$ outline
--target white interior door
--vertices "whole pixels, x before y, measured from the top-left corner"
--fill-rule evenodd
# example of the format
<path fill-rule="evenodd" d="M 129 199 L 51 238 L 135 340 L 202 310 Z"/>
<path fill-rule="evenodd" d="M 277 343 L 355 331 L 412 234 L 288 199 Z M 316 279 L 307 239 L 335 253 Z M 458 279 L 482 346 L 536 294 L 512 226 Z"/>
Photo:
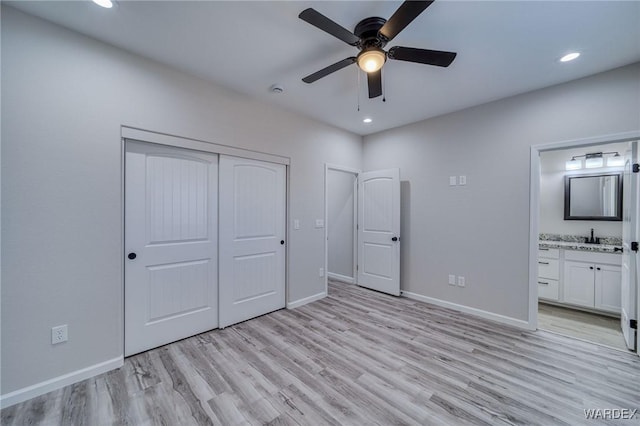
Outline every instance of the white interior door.
<path fill-rule="evenodd" d="M 220 299 L 220 327 L 225 327 L 285 307 L 285 236 L 286 178 L 284 165 L 226 156 L 220 156 L 220 221 L 219 225 L 220 279 L 219 295 Z"/>
<path fill-rule="evenodd" d="M 217 193 L 218 159 L 217 155 L 138 142 L 126 141 L 125 176 L 125 355 L 131 355 L 215 328 L 218 324 L 217 275 Z"/>
<path fill-rule="evenodd" d="M 358 285 L 393 295 L 400 296 L 400 186 L 399 169 L 384 170 L 361 173 L 358 178 L 358 277 L 357 281 Z"/>
<path fill-rule="evenodd" d="M 625 157 L 625 161 L 623 181 L 623 242 L 622 265 L 621 300 L 621 325 L 624 338 L 628 348 L 632 350 L 636 350 L 637 331 L 630 326 L 631 320 L 637 320 L 637 300 L 639 265 L 637 252 L 632 251 L 630 243 L 639 241 L 638 231 L 639 211 L 638 203 L 639 173 L 633 173 L 633 164 L 639 162 L 638 147 L 638 142 L 630 142 Z"/>

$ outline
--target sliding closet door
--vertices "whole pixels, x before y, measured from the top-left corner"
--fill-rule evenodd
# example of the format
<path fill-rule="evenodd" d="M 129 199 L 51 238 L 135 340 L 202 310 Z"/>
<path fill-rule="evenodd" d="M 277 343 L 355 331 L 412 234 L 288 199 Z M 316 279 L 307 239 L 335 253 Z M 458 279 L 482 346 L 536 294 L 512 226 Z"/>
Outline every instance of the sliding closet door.
<path fill-rule="evenodd" d="M 138 142 L 126 142 L 125 172 L 125 355 L 131 355 L 218 327 L 217 248 L 217 229 L 218 155 Z"/>
<path fill-rule="evenodd" d="M 224 327 L 285 307 L 285 199 L 286 191 L 285 166 L 271 163 L 225 156 L 220 156 L 219 237 L 220 280 L 219 297 L 220 327 Z"/>

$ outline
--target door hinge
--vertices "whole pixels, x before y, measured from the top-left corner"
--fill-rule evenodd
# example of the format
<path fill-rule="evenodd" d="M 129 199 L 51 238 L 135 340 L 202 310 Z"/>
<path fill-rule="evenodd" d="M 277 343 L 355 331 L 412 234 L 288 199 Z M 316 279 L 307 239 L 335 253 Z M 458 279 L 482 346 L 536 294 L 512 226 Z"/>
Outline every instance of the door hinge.
<path fill-rule="evenodd" d="M 640 171 L 640 165 L 639 163 L 635 163 L 632 165 L 632 169 L 633 173 L 639 173 Z"/>
<path fill-rule="evenodd" d="M 358 272 L 359 268 L 359 265 L 356 265 L 356 269 Z"/>
<path fill-rule="evenodd" d="M 631 250 L 637 252 L 638 252 L 639 246 L 638 242 L 631 242 Z"/>
<path fill-rule="evenodd" d="M 629 325 L 631 329 L 637 329 L 637 320 L 633 319 L 630 319 L 629 323 L 630 323 Z"/>

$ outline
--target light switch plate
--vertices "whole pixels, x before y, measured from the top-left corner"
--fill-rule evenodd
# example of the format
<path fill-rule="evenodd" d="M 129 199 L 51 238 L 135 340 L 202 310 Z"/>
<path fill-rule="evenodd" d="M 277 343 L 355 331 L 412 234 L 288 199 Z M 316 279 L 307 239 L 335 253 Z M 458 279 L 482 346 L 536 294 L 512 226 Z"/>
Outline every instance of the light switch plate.
<path fill-rule="evenodd" d="M 459 185 L 466 185 L 467 181 L 467 179 L 466 175 L 460 175 L 459 178 Z"/>
<path fill-rule="evenodd" d="M 450 176 L 449 179 L 449 185 L 452 186 L 456 186 L 457 184 L 457 177 L 455 176 Z"/>
<path fill-rule="evenodd" d="M 324 226 L 324 220 L 322 219 L 316 219 L 315 223 L 315 227 L 318 228 L 323 228 Z"/>
<path fill-rule="evenodd" d="M 451 275 L 448 275 L 448 284 L 451 285 L 456 285 L 456 277 L 457 276 L 449 274 Z"/>
<path fill-rule="evenodd" d="M 461 276 L 459 276 L 458 279 L 458 286 L 460 287 L 464 287 L 466 286 L 465 277 Z"/>

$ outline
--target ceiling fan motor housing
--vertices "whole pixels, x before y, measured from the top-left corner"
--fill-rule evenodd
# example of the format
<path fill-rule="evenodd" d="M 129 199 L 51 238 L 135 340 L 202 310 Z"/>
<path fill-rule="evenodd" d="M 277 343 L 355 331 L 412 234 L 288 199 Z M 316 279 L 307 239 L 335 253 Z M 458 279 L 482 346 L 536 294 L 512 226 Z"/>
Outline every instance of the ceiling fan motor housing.
<path fill-rule="evenodd" d="M 386 19 L 378 17 L 372 17 L 364 19 L 357 24 L 354 30 L 354 34 L 360 39 L 356 46 L 361 50 L 372 47 L 382 48 L 386 45 L 387 41 L 379 32 L 380 28 L 386 23 Z"/>

